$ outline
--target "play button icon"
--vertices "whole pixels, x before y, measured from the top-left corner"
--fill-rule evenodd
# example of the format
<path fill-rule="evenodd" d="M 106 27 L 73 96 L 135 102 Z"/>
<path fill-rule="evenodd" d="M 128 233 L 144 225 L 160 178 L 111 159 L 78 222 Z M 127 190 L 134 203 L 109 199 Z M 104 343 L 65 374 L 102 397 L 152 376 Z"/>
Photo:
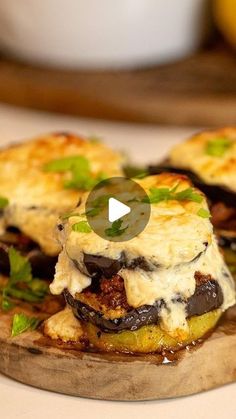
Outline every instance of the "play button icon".
<path fill-rule="evenodd" d="M 150 213 L 150 204 L 147 194 L 137 181 L 122 177 L 113 177 L 105 180 L 96 185 L 94 189 L 90 193 L 86 202 L 86 209 L 85 213 L 89 224 L 93 231 L 105 240 L 114 241 L 126 241 L 131 239 L 140 234 L 144 229 L 149 221 Z"/>
<path fill-rule="evenodd" d="M 126 215 L 130 213 L 131 209 L 130 207 L 124 204 L 118 200 L 114 198 L 109 198 L 108 205 L 108 216 L 109 222 L 113 222 L 120 219 Z"/>

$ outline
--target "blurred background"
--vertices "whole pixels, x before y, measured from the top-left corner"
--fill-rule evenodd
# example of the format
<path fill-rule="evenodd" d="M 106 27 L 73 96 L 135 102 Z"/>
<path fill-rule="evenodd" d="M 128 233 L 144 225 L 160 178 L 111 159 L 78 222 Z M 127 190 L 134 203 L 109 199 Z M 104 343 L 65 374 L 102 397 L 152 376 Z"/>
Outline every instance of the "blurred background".
<path fill-rule="evenodd" d="M 186 126 L 215 126 L 236 124 L 236 0 L 67 0 L 0 0 L 0 101 L 8 104 L 78 116 L 132 122 Z"/>

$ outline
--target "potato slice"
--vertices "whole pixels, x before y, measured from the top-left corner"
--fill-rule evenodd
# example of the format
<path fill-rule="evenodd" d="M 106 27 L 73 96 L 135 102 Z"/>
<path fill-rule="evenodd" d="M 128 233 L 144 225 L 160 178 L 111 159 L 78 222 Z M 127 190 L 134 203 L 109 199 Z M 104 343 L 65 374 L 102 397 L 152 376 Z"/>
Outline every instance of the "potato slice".
<path fill-rule="evenodd" d="M 111 352 L 115 351 L 120 352 L 143 353 L 160 352 L 164 350 L 176 350 L 189 344 L 199 339 L 214 328 L 222 313 L 219 309 L 200 316 L 194 316 L 188 320 L 189 330 L 189 336 L 184 340 L 178 341 L 170 336 L 157 325 L 151 325 L 145 326 L 135 331 L 126 331 L 114 334 L 101 332 L 99 329 L 90 323 L 83 324 L 83 327 L 91 344 L 96 348 L 102 351 Z"/>

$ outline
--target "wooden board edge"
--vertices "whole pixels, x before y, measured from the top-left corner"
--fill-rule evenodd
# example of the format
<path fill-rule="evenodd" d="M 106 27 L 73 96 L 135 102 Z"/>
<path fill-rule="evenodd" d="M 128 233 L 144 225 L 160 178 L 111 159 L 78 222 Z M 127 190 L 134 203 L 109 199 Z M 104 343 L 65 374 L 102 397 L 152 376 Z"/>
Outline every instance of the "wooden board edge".
<path fill-rule="evenodd" d="M 32 345 L 28 347 L 0 340 L 0 371 L 7 376 L 25 384 L 42 389 L 74 396 L 96 399 L 119 401 L 139 401 L 163 399 L 190 395 L 215 388 L 236 381 L 236 335 L 223 335 L 216 339 L 207 340 L 196 350 L 190 352 L 186 351 L 185 356 L 176 363 L 159 365 L 155 363 L 155 356 L 148 360 L 138 360 L 136 356 L 133 362 L 125 356 L 111 357 L 99 354 L 81 354 L 77 356 L 58 350 L 36 347 Z"/>

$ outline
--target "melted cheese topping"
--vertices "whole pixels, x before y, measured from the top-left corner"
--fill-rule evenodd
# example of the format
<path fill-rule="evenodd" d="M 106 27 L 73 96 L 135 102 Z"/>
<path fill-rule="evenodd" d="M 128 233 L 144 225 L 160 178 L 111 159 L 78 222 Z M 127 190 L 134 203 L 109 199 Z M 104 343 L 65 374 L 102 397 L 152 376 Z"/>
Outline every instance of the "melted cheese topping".
<path fill-rule="evenodd" d="M 92 174 L 97 175 L 100 171 L 104 172 L 109 176 L 121 176 L 122 157 L 101 143 L 86 140 L 76 136 L 67 134 L 52 134 L 24 143 L 12 146 L 0 151 L 0 196 L 8 198 L 10 204 L 5 210 L 1 222 L 1 233 L 9 225 L 17 227 L 25 234 L 38 243 L 46 254 L 54 255 L 59 253 L 60 247 L 55 237 L 54 231 L 59 215 L 69 211 L 75 207 L 84 191 L 63 188 L 64 173 L 50 173 L 43 170 L 45 164 L 55 159 L 76 155 L 85 156 L 90 162 Z"/>
<path fill-rule="evenodd" d="M 220 185 L 226 187 L 235 192 L 236 192 L 236 128 L 225 128 L 215 131 L 203 132 L 174 147 L 170 152 L 169 161 L 174 167 L 178 167 L 190 170 L 195 173 L 207 183 Z M 212 156 L 207 154 L 206 150 L 207 142 L 221 137 L 226 138 L 232 141 L 232 145 L 219 157 Z"/>
<path fill-rule="evenodd" d="M 149 273 L 138 268 L 134 270 L 123 268 L 119 273 L 124 280 L 128 304 L 133 307 L 138 307 L 145 304 L 153 305 L 156 300 L 164 299 L 166 306 L 161 313 L 162 327 L 174 336 L 177 330 L 182 330 L 184 335 L 187 331 L 185 303 L 176 303 L 176 298 L 181 297 L 184 301 L 194 294 L 196 286 L 194 276 L 196 271 L 211 275 L 215 279 L 219 281 L 224 297 L 223 311 L 235 303 L 235 293 L 233 280 L 225 264 L 216 244 L 211 224 L 208 218 L 202 218 L 196 214 L 201 207 L 208 209 L 205 198 L 201 203 L 186 201 L 165 201 L 151 205 L 151 214 L 149 222 L 141 234 L 126 242 L 109 242 L 101 238 L 94 233 L 80 233 L 72 231 L 72 225 L 81 219 L 77 217 L 71 217 L 64 225 L 64 230 L 61 235 L 63 250 L 58 261 L 56 274 L 53 282 L 50 287 L 53 294 L 60 294 L 66 287 L 74 296 L 91 283 L 91 279 L 79 271 L 71 261 L 76 260 L 79 266 L 83 266 L 83 253 L 105 256 L 114 259 L 120 258 L 123 251 L 128 264 L 138 257 L 144 257 L 152 269 Z M 171 174 L 163 174 L 146 178 L 137 182 L 148 192 L 151 187 L 174 187 L 178 182 L 178 191 L 184 190 L 191 185 L 185 177 Z M 85 198 L 77 211 L 84 213 Z"/>

